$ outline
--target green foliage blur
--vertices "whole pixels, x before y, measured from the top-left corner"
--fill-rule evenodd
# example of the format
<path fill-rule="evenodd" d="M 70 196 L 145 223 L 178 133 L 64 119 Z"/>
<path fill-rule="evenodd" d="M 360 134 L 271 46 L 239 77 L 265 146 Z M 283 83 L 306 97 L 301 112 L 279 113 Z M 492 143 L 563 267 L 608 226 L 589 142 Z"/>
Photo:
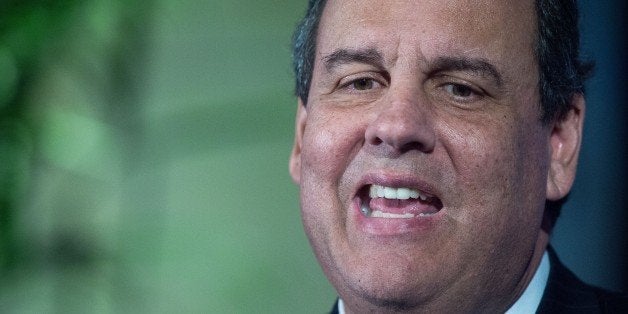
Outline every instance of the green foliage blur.
<path fill-rule="evenodd" d="M 202 1 L 2 0 L 0 7 L 0 313 L 225 313 L 326 312 L 336 296 L 316 264 L 301 228 L 296 188 L 287 175 L 287 160 L 292 141 L 295 102 L 290 64 L 290 39 L 293 28 L 305 8 L 305 1 L 277 0 Z"/>
<path fill-rule="evenodd" d="M 0 187 L 0 242 L 0 269 L 5 272 L 16 264 L 19 252 L 16 247 L 13 227 L 14 209 L 17 198 L 23 193 L 28 175 L 35 137 L 34 126 L 29 117 L 25 102 L 26 91 L 29 87 L 30 79 L 37 73 L 37 59 L 40 52 L 46 44 L 45 39 L 47 34 L 54 34 L 56 26 L 61 26 L 63 18 L 68 12 L 51 5 L 51 3 L 38 3 L 9 1 L 0 4 L 0 132 L 0 154 L 2 171 Z M 71 5 L 70 1 L 66 1 L 66 5 Z"/>

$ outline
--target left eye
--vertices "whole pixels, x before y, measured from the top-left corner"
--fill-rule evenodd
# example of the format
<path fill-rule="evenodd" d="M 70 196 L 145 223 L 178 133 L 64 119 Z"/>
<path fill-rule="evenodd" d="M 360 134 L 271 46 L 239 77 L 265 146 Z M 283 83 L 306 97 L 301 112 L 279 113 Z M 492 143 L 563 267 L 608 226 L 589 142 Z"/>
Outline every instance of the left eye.
<path fill-rule="evenodd" d="M 445 91 L 450 94 L 456 97 L 468 98 L 473 96 L 477 94 L 473 89 L 467 86 L 460 84 L 448 84 L 444 86 Z"/>

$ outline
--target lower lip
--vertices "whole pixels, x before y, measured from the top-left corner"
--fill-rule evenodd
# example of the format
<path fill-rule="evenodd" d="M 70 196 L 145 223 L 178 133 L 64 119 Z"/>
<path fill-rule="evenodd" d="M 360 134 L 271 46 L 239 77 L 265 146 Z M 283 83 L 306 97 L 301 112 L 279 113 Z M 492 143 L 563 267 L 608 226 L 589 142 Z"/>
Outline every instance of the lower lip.
<path fill-rule="evenodd" d="M 443 209 L 436 213 L 426 216 L 416 216 L 412 218 L 401 218 L 397 219 L 391 218 L 374 218 L 364 216 L 360 210 L 361 204 L 360 198 L 356 197 L 353 202 L 353 208 L 352 212 L 358 227 L 364 233 L 376 236 L 397 236 L 411 234 L 419 234 L 429 232 L 434 229 L 443 216 Z"/>

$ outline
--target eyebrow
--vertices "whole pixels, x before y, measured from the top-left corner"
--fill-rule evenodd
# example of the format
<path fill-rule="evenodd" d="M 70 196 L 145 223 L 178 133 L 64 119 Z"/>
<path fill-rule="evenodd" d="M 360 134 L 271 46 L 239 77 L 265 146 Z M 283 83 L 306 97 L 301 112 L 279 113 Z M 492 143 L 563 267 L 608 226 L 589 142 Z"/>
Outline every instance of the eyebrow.
<path fill-rule="evenodd" d="M 492 78 L 498 87 L 503 86 L 503 80 L 502 76 L 495 66 L 485 59 L 477 58 L 451 56 L 440 57 L 430 63 L 431 73 L 450 71 L 470 71 L 477 75 Z M 323 59 L 326 70 L 330 72 L 342 65 L 352 63 L 361 63 L 370 64 L 379 68 L 384 68 L 383 63 L 384 59 L 381 53 L 377 50 L 373 48 L 357 49 L 353 49 L 341 48 L 326 56 Z"/>
<path fill-rule="evenodd" d="M 497 68 L 485 59 L 480 59 L 464 57 L 440 57 L 430 65 L 431 70 L 430 73 L 449 71 L 469 71 L 481 76 L 490 77 L 494 80 L 497 85 L 501 87 L 503 83 L 503 78 Z"/>
<path fill-rule="evenodd" d="M 383 68 L 383 57 L 375 48 L 357 49 L 342 49 L 338 49 L 323 58 L 326 70 L 331 72 L 336 68 L 342 65 L 352 63 L 363 63 L 375 66 L 379 68 Z"/>

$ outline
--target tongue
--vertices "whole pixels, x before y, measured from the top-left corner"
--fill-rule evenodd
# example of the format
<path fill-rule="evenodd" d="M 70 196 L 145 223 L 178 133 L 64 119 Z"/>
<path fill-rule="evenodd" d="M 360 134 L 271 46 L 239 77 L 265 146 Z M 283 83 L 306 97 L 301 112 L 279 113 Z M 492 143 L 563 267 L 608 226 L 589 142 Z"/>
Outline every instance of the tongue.
<path fill-rule="evenodd" d="M 415 215 L 422 214 L 431 214 L 435 213 L 439 210 L 431 204 L 426 202 L 422 202 L 417 199 L 410 199 L 404 200 L 394 199 L 378 198 L 374 198 L 370 200 L 369 206 L 373 210 L 378 210 L 385 213 L 397 214 L 401 215 L 406 214 L 411 214 Z"/>

